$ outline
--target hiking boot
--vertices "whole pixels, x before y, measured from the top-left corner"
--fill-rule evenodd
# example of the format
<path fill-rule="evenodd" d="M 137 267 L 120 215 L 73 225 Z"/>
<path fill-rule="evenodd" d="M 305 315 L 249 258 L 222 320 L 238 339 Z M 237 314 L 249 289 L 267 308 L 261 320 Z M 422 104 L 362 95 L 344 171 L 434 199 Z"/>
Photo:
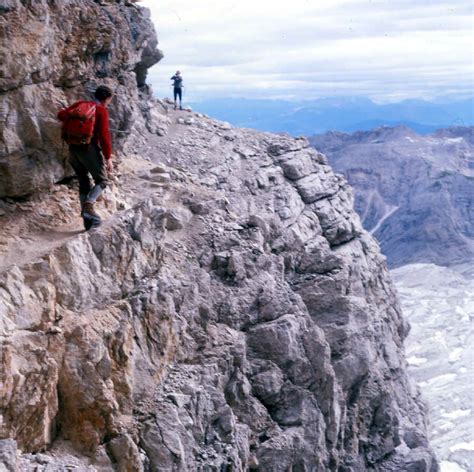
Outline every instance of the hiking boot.
<path fill-rule="evenodd" d="M 85 217 L 83 217 L 84 230 L 85 229 L 87 231 L 91 230 L 93 225 L 93 220 Z"/>
<path fill-rule="evenodd" d="M 88 231 L 92 229 L 98 228 L 102 223 L 101 217 L 94 209 L 94 202 L 84 202 L 82 214 L 84 225 L 85 230 Z"/>
<path fill-rule="evenodd" d="M 179 109 L 182 110 L 183 110 L 182 106 L 180 106 Z"/>
<path fill-rule="evenodd" d="M 82 216 L 87 216 L 96 219 L 100 219 L 100 215 L 95 211 L 93 202 L 86 201 L 83 205 L 82 212 Z"/>
<path fill-rule="evenodd" d="M 88 217 L 87 215 L 83 217 L 83 221 L 85 230 L 88 231 L 97 228 L 102 225 L 102 221 L 100 218 L 94 217 Z"/>

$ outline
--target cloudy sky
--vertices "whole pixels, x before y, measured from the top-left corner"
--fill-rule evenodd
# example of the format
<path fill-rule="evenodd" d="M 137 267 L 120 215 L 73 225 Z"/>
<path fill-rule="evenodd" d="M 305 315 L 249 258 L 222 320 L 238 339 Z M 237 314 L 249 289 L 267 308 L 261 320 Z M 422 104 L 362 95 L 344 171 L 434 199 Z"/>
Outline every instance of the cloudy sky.
<path fill-rule="evenodd" d="M 151 9 L 164 59 L 150 71 L 149 80 L 158 96 L 169 96 L 171 92 L 169 77 L 178 69 L 183 73 L 187 101 L 216 97 L 285 98 L 309 99 L 332 96 L 365 96 L 380 102 L 396 101 L 407 98 L 437 99 L 441 97 L 464 98 L 474 95 L 474 64 L 473 9 L 471 0 L 188 0 L 143 0 L 141 4 Z"/>

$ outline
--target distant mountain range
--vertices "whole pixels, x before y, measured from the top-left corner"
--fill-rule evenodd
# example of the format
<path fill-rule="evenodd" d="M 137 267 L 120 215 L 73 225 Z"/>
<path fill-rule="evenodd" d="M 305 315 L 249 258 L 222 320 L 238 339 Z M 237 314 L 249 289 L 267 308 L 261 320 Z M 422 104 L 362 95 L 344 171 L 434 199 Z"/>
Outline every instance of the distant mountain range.
<path fill-rule="evenodd" d="M 355 190 L 355 208 L 361 218 L 364 227 L 378 239 L 391 267 L 417 262 L 426 262 L 449 266 L 472 263 L 474 259 L 474 127 L 458 127 L 439 130 L 432 135 L 422 136 L 403 126 L 393 128 L 383 127 L 368 132 L 360 131 L 355 133 L 331 132 L 311 137 L 310 141 L 314 147 L 325 154 L 334 170 L 344 175 Z"/>
<path fill-rule="evenodd" d="M 333 130 L 351 132 L 370 129 L 381 126 L 392 126 L 405 125 L 420 134 L 429 134 L 440 128 L 474 125 L 474 98 L 462 101 L 446 103 L 435 103 L 418 100 L 409 100 L 388 104 L 378 104 L 366 98 L 352 97 L 354 98 L 329 98 L 310 101 L 302 101 L 237 99 L 233 98 L 208 100 L 190 104 L 194 109 L 238 126 L 273 132 L 286 132 L 292 135 L 311 135 Z"/>

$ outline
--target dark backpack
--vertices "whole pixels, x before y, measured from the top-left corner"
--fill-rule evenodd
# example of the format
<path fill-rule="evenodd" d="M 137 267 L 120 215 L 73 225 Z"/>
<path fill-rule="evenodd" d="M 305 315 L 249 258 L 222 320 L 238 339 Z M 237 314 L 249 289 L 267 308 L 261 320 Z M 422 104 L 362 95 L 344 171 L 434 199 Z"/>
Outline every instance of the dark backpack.
<path fill-rule="evenodd" d="M 62 126 L 62 139 L 68 144 L 83 145 L 91 143 L 94 134 L 94 130 L 96 119 L 96 104 L 93 102 L 76 102 L 70 110 Z"/>

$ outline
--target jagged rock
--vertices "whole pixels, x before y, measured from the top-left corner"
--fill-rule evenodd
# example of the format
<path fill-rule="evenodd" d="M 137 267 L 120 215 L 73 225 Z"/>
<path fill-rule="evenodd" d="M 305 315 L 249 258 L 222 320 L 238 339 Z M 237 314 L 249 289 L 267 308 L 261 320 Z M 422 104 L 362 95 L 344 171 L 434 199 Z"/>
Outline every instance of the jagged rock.
<path fill-rule="evenodd" d="M 52 326 L 52 327 L 48 329 L 47 333 L 50 334 L 61 334 L 62 332 L 61 328 L 60 328 L 57 326 Z"/>
<path fill-rule="evenodd" d="M 192 213 L 188 210 L 184 208 L 180 208 L 178 209 L 173 209 L 168 212 L 166 216 L 167 220 L 166 221 L 166 228 L 171 231 L 181 229 L 185 227 L 188 222 L 192 219 Z"/>
<path fill-rule="evenodd" d="M 170 181 L 170 174 L 167 172 L 157 172 L 155 171 L 156 167 L 150 171 L 146 171 L 139 174 L 141 178 L 151 182 L 155 182 L 160 184 L 167 183 Z"/>
<path fill-rule="evenodd" d="M 72 172 L 65 162 L 67 150 L 60 142 L 60 128 L 56 118 L 57 111 L 74 100 L 90 96 L 100 82 L 114 88 L 116 98 L 110 107 L 113 130 L 129 131 L 138 115 L 138 87 L 144 86 L 147 69 L 163 56 L 156 48 L 156 36 L 146 10 L 128 7 L 124 2 L 109 2 L 105 8 L 92 0 L 80 2 L 50 2 L 39 0 L 32 3 L 10 2 L 2 16 L 1 36 L 16 44 L 15 49 L 4 47 L 0 50 L 2 73 L 0 80 L 0 197 L 27 195 L 49 187 Z M 115 147 L 119 148 L 126 134 L 116 134 Z"/>
<path fill-rule="evenodd" d="M 156 165 L 149 171 L 153 174 L 160 174 L 167 173 L 168 171 L 167 167 L 159 164 L 160 165 Z"/>
<path fill-rule="evenodd" d="M 17 472 L 17 459 L 18 461 L 17 452 L 17 444 L 15 440 L 9 439 L 0 439 L 0 470 L 7 472 Z"/>
<path fill-rule="evenodd" d="M 305 203 L 312 203 L 318 200 L 324 199 L 335 194 L 337 190 L 337 180 L 335 176 L 331 176 L 330 178 L 326 178 L 324 174 L 312 174 L 298 180 L 296 183 L 297 188 L 302 198 Z"/>
<path fill-rule="evenodd" d="M 157 110 L 156 108 L 152 108 L 145 116 L 146 120 L 146 126 L 149 132 L 156 134 L 160 136 L 164 136 L 168 129 L 171 124 L 171 119 L 164 114 L 162 110 Z"/>
<path fill-rule="evenodd" d="M 118 465 L 118 470 L 123 471 L 132 470 L 135 472 L 141 472 L 145 470 L 144 466 L 138 447 L 128 435 L 121 435 L 114 438 L 107 444 L 110 451 L 110 455 L 114 458 L 114 462 Z"/>
<path fill-rule="evenodd" d="M 270 155 L 275 156 L 280 156 L 284 154 L 288 153 L 292 151 L 298 151 L 306 148 L 310 145 L 306 138 L 300 138 L 293 140 L 287 138 L 281 135 L 278 140 L 276 139 L 268 146 L 267 151 Z"/>
<path fill-rule="evenodd" d="M 70 455 L 54 448 L 67 442 L 83 470 L 263 470 L 373 471 L 438 470 L 431 451 L 426 445 L 424 407 L 405 371 L 403 344 L 407 331 L 389 275 L 376 243 L 363 231 L 352 207 L 351 189 L 326 165 L 324 157 L 310 150 L 306 140 L 233 128 L 228 124 L 193 115 L 195 127 L 171 123 L 162 137 L 146 124 L 150 107 L 166 116 L 165 104 L 152 104 L 148 95 L 132 92 L 126 105 L 143 113 L 144 121 L 132 126 L 123 149 L 130 151 L 123 164 L 128 169 L 114 185 L 103 226 L 91 232 L 71 235 L 53 244 L 51 229 L 43 239 L 32 229 L 41 217 L 35 210 L 42 202 L 8 211 L 6 228 L 19 224 L 18 242 L 25 253 L 20 260 L 10 240 L 0 272 L 0 315 L 3 437 L 14 438 L 23 453 L 19 462 L 34 467 L 41 451 L 53 467 L 63 471 Z M 73 223 L 79 209 L 65 189 L 44 197 L 51 214 L 68 215 Z M 86 6 L 104 13 L 128 14 L 139 32 L 143 17 L 140 9 L 116 2 L 101 7 L 88 1 Z M 39 3 L 38 16 L 49 5 L 67 10 L 73 3 Z M 153 52 L 143 43 L 147 63 Z M 70 20 L 76 25 L 84 21 L 80 15 Z M 124 58 L 128 68 L 137 64 Z M 160 183 L 172 177 L 169 187 Z M 62 332 L 47 333 L 54 326 Z M 116 213 L 118 203 L 125 209 Z"/>
<path fill-rule="evenodd" d="M 285 175 L 288 179 L 297 180 L 319 171 L 322 167 L 318 165 L 323 163 L 317 153 L 310 149 L 284 154 L 285 158 L 281 163 L 282 168 Z"/>

